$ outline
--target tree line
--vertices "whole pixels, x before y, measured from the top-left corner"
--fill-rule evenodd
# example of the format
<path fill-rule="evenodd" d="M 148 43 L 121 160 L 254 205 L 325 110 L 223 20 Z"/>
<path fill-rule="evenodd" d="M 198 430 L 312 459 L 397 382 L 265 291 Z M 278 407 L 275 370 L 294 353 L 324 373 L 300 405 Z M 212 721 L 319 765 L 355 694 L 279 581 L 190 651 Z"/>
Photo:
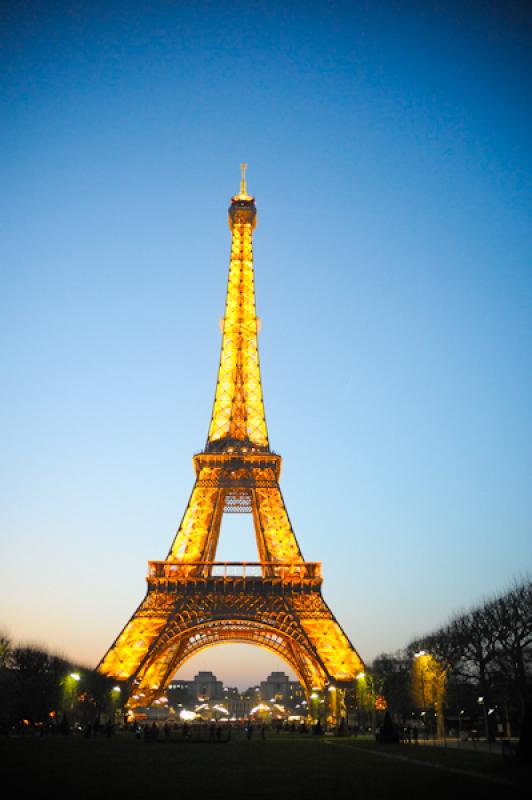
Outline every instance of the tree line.
<path fill-rule="evenodd" d="M 445 625 L 412 641 L 400 652 L 380 655 L 374 662 L 371 671 L 378 691 L 383 695 L 398 721 L 406 722 L 417 713 L 433 714 L 440 734 L 444 731 L 444 724 L 453 723 L 455 728 L 475 724 L 492 739 L 495 735 L 508 736 L 521 728 L 526 708 L 530 707 L 532 687 L 532 581 L 526 580 L 516 584 L 510 589 L 465 612 L 455 614 Z"/>
<path fill-rule="evenodd" d="M 31 645 L 13 645 L 7 635 L 0 633 L 0 732 L 5 733 L 15 730 L 33 729 L 37 728 L 43 731 L 60 729 L 67 733 L 74 723 L 84 725 L 104 722 L 111 718 L 114 710 L 120 703 L 120 694 L 113 681 L 91 669 L 78 665 L 59 655 L 51 654 L 43 648 Z"/>

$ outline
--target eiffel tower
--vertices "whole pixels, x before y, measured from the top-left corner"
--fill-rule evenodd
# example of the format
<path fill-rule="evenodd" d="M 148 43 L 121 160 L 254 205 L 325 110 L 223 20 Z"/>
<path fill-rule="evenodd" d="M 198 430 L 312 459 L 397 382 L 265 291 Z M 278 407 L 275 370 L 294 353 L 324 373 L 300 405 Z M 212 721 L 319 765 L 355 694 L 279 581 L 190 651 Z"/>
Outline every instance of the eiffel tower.
<path fill-rule="evenodd" d="M 321 563 L 304 561 L 288 515 L 279 484 L 281 457 L 270 449 L 263 403 L 258 348 L 259 321 L 256 315 L 252 239 L 256 221 L 255 199 L 246 192 L 246 164 L 242 165 L 240 192 L 232 198 L 228 213 L 232 240 L 219 370 L 210 425 L 205 449 L 193 457 L 196 479 L 185 513 L 165 561 L 149 561 L 146 596 L 97 667 L 100 672 L 126 684 L 129 707 L 149 705 L 162 695 L 177 670 L 194 654 L 216 644 L 234 642 L 255 644 L 275 653 L 291 667 L 302 683 L 311 709 L 320 697 L 327 707 L 330 720 L 337 720 L 343 706 L 342 695 L 364 669 L 361 659 L 322 597 Z M 223 513 L 252 513 L 259 558 L 256 562 L 217 562 L 215 558 Z"/>

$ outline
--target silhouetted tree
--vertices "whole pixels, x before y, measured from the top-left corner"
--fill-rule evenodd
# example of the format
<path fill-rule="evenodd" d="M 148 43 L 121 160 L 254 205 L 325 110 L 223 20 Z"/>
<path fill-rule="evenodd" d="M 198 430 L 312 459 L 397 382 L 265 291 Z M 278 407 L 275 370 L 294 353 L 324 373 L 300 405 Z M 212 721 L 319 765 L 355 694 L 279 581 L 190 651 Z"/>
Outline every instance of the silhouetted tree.
<path fill-rule="evenodd" d="M 12 648 L 8 637 L 1 635 L 0 641 L 0 730 L 5 732 L 22 723 L 47 725 L 54 719 L 60 722 L 68 710 L 68 721 L 95 722 L 102 713 L 109 715 L 121 705 L 121 696 L 114 689 L 117 682 L 93 670 L 77 667 L 62 657 L 50 654 L 41 648 L 28 645 Z M 72 677 L 73 672 L 79 673 L 79 682 Z"/>
<path fill-rule="evenodd" d="M 392 714 L 404 721 L 409 717 L 412 707 L 412 703 L 410 695 L 410 671 L 411 665 L 410 660 L 404 652 L 399 651 L 392 654 L 383 653 L 375 659 L 371 668 L 371 673 L 375 676 L 376 680 Z"/>
<path fill-rule="evenodd" d="M 497 662 L 503 673 L 509 676 L 519 696 L 523 709 L 528 696 L 531 677 L 532 639 L 532 583 L 517 585 L 510 591 L 487 604 L 485 609 L 486 625 L 492 630 L 497 642 Z"/>
<path fill-rule="evenodd" d="M 0 631 L 0 669 L 8 668 L 12 650 L 11 641 L 8 635 Z"/>
<path fill-rule="evenodd" d="M 45 651 L 31 646 L 15 647 L 11 655 L 10 663 L 11 683 L 15 701 L 14 706 L 15 717 L 13 724 L 25 719 L 31 723 L 48 721 L 50 713 L 60 708 L 62 699 L 62 682 L 66 673 L 72 668 L 68 662 L 58 656 L 50 655 Z"/>
<path fill-rule="evenodd" d="M 455 615 L 448 624 L 434 632 L 412 642 L 407 649 L 410 657 L 421 650 L 431 653 L 447 670 L 447 703 L 451 705 L 456 698 L 458 707 L 462 705 L 464 696 L 469 698 L 471 715 L 479 715 L 481 706 L 490 735 L 494 734 L 493 725 L 496 718 L 488 713 L 488 706 L 492 709 L 498 708 L 500 717 L 507 722 L 512 709 L 521 716 L 531 687 L 532 675 L 532 583 L 528 580 L 514 586 L 508 591 L 467 612 Z"/>

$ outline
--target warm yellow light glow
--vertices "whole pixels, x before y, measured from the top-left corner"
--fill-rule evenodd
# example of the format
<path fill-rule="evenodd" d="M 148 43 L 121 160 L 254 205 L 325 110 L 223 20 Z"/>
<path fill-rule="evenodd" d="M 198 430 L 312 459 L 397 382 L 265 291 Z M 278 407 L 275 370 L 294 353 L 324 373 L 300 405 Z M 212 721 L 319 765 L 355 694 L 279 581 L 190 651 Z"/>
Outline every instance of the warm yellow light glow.
<path fill-rule="evenodd" d="M 232 225 L 232 244 L 219 371 L 208 441 L 213 443 L 227 438 L 264 447 L 269 445 L 263 403 L 258 351 L 258 338 L 255 299 L 252 241 L 252 222 L 243 222 Z"/>
<path fill-rule="evenodd" d="M 270 707 L 265 704 L 261 703 L 251 709 L 250 714 L 254 714 L 258 712 L 267 712 L 271 711 Z"/>
<path fill-rule="evenodd" d="M 425 651 L 419 651 L 415 656 L 412 667 L 412 698 L 417 707 L 425 710 L 430 707 L 437 713 L 442 707 L 445 694 L 447 671 L 446 667 L 430 654 Z M 442 737 L 444 730 L 444 722 L 443 715 L 438 715 L 437 720 L 438 735 Z"/>
<path fill-rule="evenodd" d="M 263 401 L 258 348 L 259 321 L 256 312 L 252 238 L 256 220 L 255 199 L 247 193 L 246 164 L 242 165 L 240 194 L 233 196 L 229 213 L 231 248 L 218 377 L 205 450 L 193 457 L 196 480 L 187 507 L 165 561 L 150 561 L 147 595 L 98 666 L 99 671 L 118 680 L 130 681 L 133 691 L 128 701 L 129 705 L 167 702 L 160 696 L 177 670 L 200 651 L 225 642 L 254 644 L 280 656 L 296 674 L 307 692 L 330 690 L 326 702 L 338 706 L 335 682 L 351 682 L 364 675 L 361 659 L 322 597 L 320 563 L 305 562 L 288 515 L 280 487 L 281 457 L 270 451 Z M 225 512 L 251 513 L 258 551 L 258 562 L 236 564 L 215 562 L 222 517 Z"/>

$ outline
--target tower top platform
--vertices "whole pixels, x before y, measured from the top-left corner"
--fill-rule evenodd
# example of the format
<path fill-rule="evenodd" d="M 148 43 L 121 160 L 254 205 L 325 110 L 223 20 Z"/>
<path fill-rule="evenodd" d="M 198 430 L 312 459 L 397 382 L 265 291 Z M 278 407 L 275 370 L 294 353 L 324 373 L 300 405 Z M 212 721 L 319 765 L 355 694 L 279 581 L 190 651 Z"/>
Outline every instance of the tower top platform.
<path fill-rule="evenodd" d="M 231 204 L 228 210 L 229 218 L 229 226 L 232 231 L 235 224 L 251 224 L 253 230 L 256 224 L 256 213 L 255 198 L 247 193 L 246 176 L 247 163 L 241 163 L 241 173 L 240 192 L 231 198 Z"/>

